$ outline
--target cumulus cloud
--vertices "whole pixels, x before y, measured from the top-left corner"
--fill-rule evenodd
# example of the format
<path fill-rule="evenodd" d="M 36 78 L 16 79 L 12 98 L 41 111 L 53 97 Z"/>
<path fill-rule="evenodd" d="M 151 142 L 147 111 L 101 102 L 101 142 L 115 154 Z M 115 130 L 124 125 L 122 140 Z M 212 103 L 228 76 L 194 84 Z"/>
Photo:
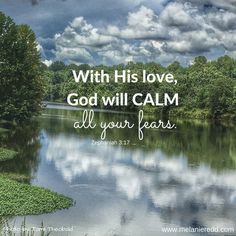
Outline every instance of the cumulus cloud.
<path fill-rule="evenodd" d="M 126 43 L 122 40 L 118 41 L 120 42 L 110 44 L 98 51 L 98 54 L 101 59 L 102 57 L 102 62 L 106 64 L 113 64 L 126 63 L 130 61 L 139 61 L 156 60 L 158 56 L 159 54 L 160 56 L 160 51 L 156 45 L 151 41 L 147 41 L 141 42 L 136 45 L 134 44 L 130 44 Z"/>
<path fill-rule="evenodd" d="M 236 1 L 234 0 L 226 0 L 228 1 L 222 0 L 188 0 L 188 2 L 189 2 L 201 8 L 206 7 L 216 7 L 229 10 L 234 11 L 236 10 Z M 187 1 L 180 0 L 178 0 L 185 3 Z"/>
<path fill-rule="evenodd" d="M 191 1 L 187 2 L 179 0 L 171 2 L 165 5 L 159 13 L 145 6 L 141 6 L 135 10 L 128 13 L 126 20 L 123 24 L 115 24 L 101 25 L 97 27 L 89 23 L 82 17 L 77 17 L 66 27 L 62 33 L 56 34 L 54 38 L 56 47 L 55 54 L 56 59 L 67 61 L 74 61 L 78 63 L 103 64 L 112 64 L 125 63 L 129 61 L 140 61 L 144 62 L 153 61 L 157 61 L 163 64 L 171 63 L 174 60 L 179 59 L 182 63 L 189 62 L 197 55 L 205 55 L 211 58 L 217 57 L 219 53 L 224 54 L 236 55 L 236 27 L 234 22 L 236 21 L 236 13 L 232 10 L 235 5 L 232 0 L 221 9 L 222 1 L 209 1 L 204 3 L 201 1 Z"/>
<path fill-rule="evenodd" d="M 87 49 L 78 47 L 69 47 L 69 48 L 61 46 L 62 45 L 57 45 L 56 48 L 55 55 L 58 60 L 66 61 L 68 63 L 91 63 L 93 60 L 93 58 L 89 51 Z"/>
<path fill-rule="evenodd" d="M 139 11 L 131 12 L 129 13 L 127 19 L 127 26 L 121 29 L 120 30 L 117 26 L 109 25 L 107 30 L 109 34 L 117 36 L 121 38 L 130 39 L 155 39 L 162 38 L 160 39 L 166 38 L 168 37 L 168 33 L 165 27 L 159 22 L 159 18 L 152 9 L 150 9 L 144 6 L 142 6 L 137 10 Z"/>
<path fill-rule="evenodd" d="M 163 26 L 158 21 L 158 17 L 154 12 L 154 11 L 143 6 L 141 6 L 137 11 L 129 13 L 127 20 L 127 25 L 122 28 L 112 25 L 102 29 L 99 29 L 90 24 L 82 17 L 75 18 L 65 29 L 62 34 L 56 34 L 54 38 L 56 47 L 55 55 L 58 60 L 77 61 L 79 63 L 85 63 L 98 64 L 96 63 L 112 64 L 125 63 L 129 61 L 155 61 L 161 54 L 161 44 L 156 40 L 159 38 L 167 38 L 167 32 Z M 140 18 L 145 19 L 140 22 Z"/>
<path fill-rule="evenodd" d="M 149 59 L 155 60 L 159 53 L 160 52 L 157 45 L 154 41 L 140 41 L 136 43 L 132 42 L 128 43 L 125 39 L 129 37 L 134 39 L 137 37 L 136 32 L 141 37 L 154 37 L 154 33 L 149 31 L 155 23 L 150 20 L 146 20 L 143 24 L 138 23 L 138 17 L 131 15 L 128 18 L 130 29 L 136 25 L 137 30 L 132 31 L 127 28 L 117 33 L 111 33 L 110 28 L 107 32 L 105 29 L 99 30 L 90 24 L 82 17 L 75 18 L 65 29 L 62 34 L 56 34 L 54 38 L 56 47 L 55 53 L 56 59 L 71 61 L 76 61 L 82 63 L 90 63 L 95 64 L 97 63 L 114 64 L 131 61 L 143 61 L 145 57 Z M 140 14 L 140 12 L 148 10 L 141 7 L 139 12 L 136 14 Z M 152 11 L 148 12 L 152 15 Z M 124 37 L 120 35 L 126 35 Z"/>
<path fill-rule="evenodd" d="M 190 0 L 186 1 L 180 0 L 121 0 L 115 4 L 110 1 L 104 0 L 87 0 L 85 5 L 81 0 L 25 0 L 23 1 L 13 1 L 10 5 L 7 0 L 2 2 L 2 10 L 9 13 L 17 22 L 22 22 L 30 25 L 36 33 L 38 41 L 42 47 L 43 59 L 52 60 L 63 60 L 66 62 L 86 63 L 95 64 L 106 63 L 110 64 L 124 62 L 131 60 L 140 60 L 144 62 L 154 60 L 163 64 L 167 64 L 172 62 L 172 60 L 178 59 L 184 64 L 192 60 L 194 56 L 204 55 L 211 59 L 215 58 L 221 55 L 229 54 L 235 57 L 236 53 L 236 40 L 234 35 L 236 35 L 236 0 Z"/>
<path fill-rule="evenodd" d="M 199 30 L 197 31 L 185 32 L 181 34 L 176 35 L 176 38 L 169 42 L 165 42 L 164 49 L 169 52 L 188 53 L 202 53 L 210 51 L 213 47 L 215 47 L 219 45 L 219 43 L 218 39 L 214 37 L 214 33 L 212 38 L 210 31 L 209 33 L 204 30 Z"/>
<path fill-rule="evenodd" d="M 174 2 L 175 3 L 168 4 L 164 9 L 161 14 L 160 19 L 161 17 L 161 23 L 166 26 L 169 26 L 181 28 L 183 30 L 187 30 L 196 29 L 198 28 L 198 24 L 192 16 L 191 17 L 192 12 L 190 8 L 186 5 L 180 3 Z"/>
<path fill-rule="evenodd" d="M 236 23 L 235 25 L 236 19 L 236 14 L 231 12 L 227 12 L 227 11 L 222 10 L 215 14 L 215 12 L 211 12 L 206 16 L 213 25 L 221 30 L 225 31 L 230 30 L 235 30 L 236 28 Z"/>
<path fill-rule="evenodd" d="M 64 32 L 61 34 L 56 34 L 55 37 L 56 42 L 60 44 L 61 45 L 74 47 L 83 45 L 84 46 L 98 47 L 109 44 L 110 43 L 117 40 L 112 36 L 103 34 L 99 32 L 99 30 L 86 22 L 83 17 L 77 17 L 71 22 L 69 26 L 65 28 Z"/>

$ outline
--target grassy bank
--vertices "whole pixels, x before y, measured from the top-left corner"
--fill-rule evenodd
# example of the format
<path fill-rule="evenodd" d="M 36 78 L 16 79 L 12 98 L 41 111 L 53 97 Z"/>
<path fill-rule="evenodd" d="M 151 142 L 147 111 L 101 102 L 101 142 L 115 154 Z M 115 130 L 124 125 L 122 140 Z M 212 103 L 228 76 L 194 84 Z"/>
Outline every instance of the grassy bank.
<path fill-rule="evenodd" d="M 73 200 L 70 198 L 44 188 L 34 186 L 30 185 L 30 174 L 26 174 L 26 175 L 13 172 L 9 172 L 8 170 L 4 168 L 4 164 L 0 172 L 0 216 L 34 215 L 39 214 L 49 213 L 58 210 L 68 208 L 73 205 Z M 12 161 L 14 165 L 14 158 L 18 158 L 18 153 L 15 151 L 4 147 L 0 147 L 0 166 L 5 161 L 9 161 L 9 166 Z M 8 162 L 5 164 L 8 165 Z"/>
<path fill-rule="evenodd" d="M 0 161 L 4 161 L 14 159 L 17 154 L 17 152 L 12 150 L 0 147 Z"/>
<path fill-rule="evenodd" d="M 9 179 L 14 180 L 21 183 L 29 183 L 30 181 L 30 176 L 29 176 L 22 174 L 13 173 L 11 172 L 12 173 L 6 172 L 0 172 L 0 177 L 4 177 Z"/>
<path fill-rule="evenodd" d="M 177 108 L 172 108 L 169 112 L 169 116 L 172 117 L 180 118 L 203 119 L 210 119 L 226 121 L 236 121 L 236 113 L 231 112 L 233 113 L 226 112 L 228 113 L 220 114 L 212 115 L 212 114 L 209 109 L 188 109 L 181 107 L 175 107 Z"/>
<path fill-rule="evenodd" d="M 29 215 L 33 215 L 53 212 L 56 210 L 68 208 L 73 205 L 73 200 L 60 194 L 53 192 L 44 188 L 32 186 L 27 184 L 19 183 L 6 177 L 0 175 L 0 216 L 8 216 Z"/>

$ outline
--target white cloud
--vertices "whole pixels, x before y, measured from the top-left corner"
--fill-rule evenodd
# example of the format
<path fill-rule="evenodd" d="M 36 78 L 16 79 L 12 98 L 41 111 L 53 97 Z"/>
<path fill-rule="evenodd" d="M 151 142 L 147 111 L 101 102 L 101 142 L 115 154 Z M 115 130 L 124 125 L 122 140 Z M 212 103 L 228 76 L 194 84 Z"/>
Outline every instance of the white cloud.
<path fill-rule="evenodd" d="M 112 64 L 125 63 L 129 61 L 140 61 L 144 62 L 151 61 L 156 61 L 162 63 L 170 63 L 174 60 L 186 61 L 190 62 L 195 55 L 206 55 L 213 59 L 219 51 L 219 48 L 222 53 L 229 53 L 236 56 L 236 27 L 234 23 L 236 20 L 236 13 L 228 10 L 211 7 L 202 11 L 200 1 L 189 3 L 179 1 L 167 4 L 159 14 L 155 13 L 152 9 L 142 6 L 135 11 L 129 12 L 125 24 L 121 25 L 117 25 L 111 24 L 105 27 L 98 28 L 90 24 L 82 17 L 75 18 L 65 29 L 62 33 L 55 35 L 55 42 L 56 48 L 55 53 L 56 59 L 71 62 L 97 64 Z M 219 0 L 217 6 L 222 2 Z"/>
<path fill-rule="evenodd" d="M 177 36 L 176 37 L 175 39 L 165 44 L 165 50 L 172 52 L 185 53 L 194 53 L 199 52 L 197 53 L 205 52 L 209 51 L 212 47 L 215 47 L 219 45 L 219 42 L 217 38 L 212 37 L 211 38 L 209 33 L 208 33 L 204 30 L 198 30 L 200 31 L 183 32 Z"/>
<path fill-rule="evenodd" d="M 180 4 L 182 3 L 173 2 L 166 6 L 162 12 L 160 16 L 161 21 L 163 24 L 167 26 L 180 27 L 184 30 L 187 30 L 197 28 L 197 23 L 191 15 L 192 11 L 192 9 L 187 6 L 189 5 Z"/>
<path fill-rule="evenodd" d="M 76 17 L 65 29 L 63 33 L 55 35 L 55 43 L 56 47 L 55 54 L 57 60 L 63 60 L 68 62 L 77 60 L 78 63 L 85 63 L 83 62 L 94 64 L 99 63 L 112 64 L 125 63 L 129 61 L 145 61 L 156 60 L 160 53 L 160 44 L 155 40 L 147 40 L 136 42 L 129 42 L 125 39 L 150 38 L 163 37 L 164 28 L 159 25 L 157 21 L 158 17 L 152 10 L 142 6 L 138 11 L 129 13 L 127 20 L 127 26 L 123 29 L 119 29 L 117 26 L 111 25 L 103 29 L 99 30 L 85 21 L 83 17 Z M 140 17 L 145 20 L 141 21 L 140 22 Z"/>
<path fill-rule="evenodd" d="M 235 25 L 236 19 L 236 14 L 234 13 L 221 10 L 216 15 L 215 12 L 210 12 L 207 16 L 207 17 L 212 24 L 218 28 L 222 30 L 229 30 L 236 29 L 236 23 Z"/>
<path fill-rule="evenodd" d="M 139 11 L 131 12 L 129 13 L 127 19 L 127 24 L 128 25 L 123 28 L 119 29 L 117 26 L 111 25 L 108 26 L 107 30 L 109 34 L 114 35 L 121 38 L 128 39 L 146 39 L 151 38 L 149 39 L 156 38 L 154 39 L 160 38 L 164 38 L 168 37 L 168 33 L 166 29 L 160 24 L 159 19 L 159 18 L 152 9 L 150 9 L 144 6 L 142 6 L 137 10 Z"/>
<path fill-rule="evenodd" d="M 75 46 L 77 45 L 92 46 L 96 47 L 108 44 L 116 40 L 117 39 L 111 36 L 99 33 L 99 30 L 86 22 L 83 17 L 77 17 L 71 22 L 70 26 L 66 27 L 62 35 L 57 35 L 56 39 L 59 41 L 60 40 L 61 40 L 60 44 L 66 43 L 64 44 L 71 43 Z"/>
<path fill-rule="evenodd" d="M 56 44 L 56 48 L 55 55 L 57 60 L 62 60 L 68 62 L 68 63 L 73 62 L 89 63 L 93 61 L 93 57 L 92 56 L 86 48 L 78 47 L 68 47 L 58 44 Z"/>
<path fill-rule="evenodd" d="M 46 60 L 42 61 L 48 68 L 53 62 L 52 60 L 51 60 Z"/>

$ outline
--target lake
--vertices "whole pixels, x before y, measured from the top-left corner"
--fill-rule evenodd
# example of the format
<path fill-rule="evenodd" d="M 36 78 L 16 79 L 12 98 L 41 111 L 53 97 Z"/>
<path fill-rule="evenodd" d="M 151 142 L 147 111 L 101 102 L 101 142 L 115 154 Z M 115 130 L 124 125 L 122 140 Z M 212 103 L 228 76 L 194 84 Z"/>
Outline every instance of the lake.
<path fill-rule="evenodd" d="M 48 105 L 50 109 L 45 109 L 40 117 L 32 123 L 16 129 L 4 134 L 6 142 L 20 151 L 17 159 L 1 163 L 0 170 L 24 174 L 30 177 L 31 184 L 48 188 L 52 190 L 72 197 L 76 202 L 75 206 L 50 214 L 26 217 L 27 227 L 40 226 L 42 220 L 45 226 L 62 227 L 72 227 L 73 231 L 66 233 L 52 233 L 52 235 L 80 235 L 97 236 L 120 235 L 124 236 L 133 235 L 138 236 L 171 235 L 162 232 L 162 227 L 217 227 L 236 228 L 236 127 L 232 126 L 203 121 L 192 121 L 176 120 L 177 129 L 171 130 L 146 130 L 143 140 L 139 142 L 136 129 L 114 129 L 108 131 L 106 139 L 111 144 L 99 143 L 101 130 L 95 128 L 94 130 L 74 129 L 72 124 L 82 115 L 82 110 L 70 109 L 64 107 Z M 135 114 L 95 111 L 95 118 L 96 122 L 113 120 L 117 121 L 128 119 L 134 122 L 138 119 Z M 9 220 L 11 224 L 20 225 L 24 217 L 15 217 Z M 194 235 L 189 232 L 183 235 Z"/>

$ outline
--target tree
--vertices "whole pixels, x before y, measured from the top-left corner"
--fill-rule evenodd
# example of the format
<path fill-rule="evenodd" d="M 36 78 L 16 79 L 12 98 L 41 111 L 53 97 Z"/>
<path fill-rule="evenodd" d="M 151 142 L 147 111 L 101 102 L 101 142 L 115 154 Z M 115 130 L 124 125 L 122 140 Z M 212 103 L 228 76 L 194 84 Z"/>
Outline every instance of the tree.
<path fill-rule="evenodd" d="M 0 109 L 0 119 L 15 120 L 20 121 L 28 119 L 37 114 L 40 110 L 40 105 L 44 90 L 44 84 L 42 79 L 40 76 L 40 56 L 37 50 L 37 45 L 34 32 L 26 25 L 16 25 L 11 18 L 6 16 L 0 12 L 0 86 L 0 92 L 1 96 Z"/>
<path fill-rule="evenodd" d="M 217 116 L 225 113 L 228 112 L 232 102 L 234 93 L 233 81 L 230 79 L 229 79 L 226 77 L 220 76 L 222 77 L 218 77 L 209 87 L 209 106 L 212 112 L 213 117 L 217 117 Z"/>
<path fill-rule="evenodd" d="M 58 71 L 53 71 L 48 68 L 44 71 L 44 78 L 48 84 L 48 88 L 46 100 L 66 102 L 67 95 L 73 92 L 77 93 L 81 96 L 91 97 L 96 91 L 99 102 L 102 96 L 113 96 L 117 93 L 128 92 L 128 106 L 106 106 L 105 108 L 101 101 L 97 107 L 102 108 L 129 111 L 137 111 L 142 109 L 147 113 L 156 113 L 167 114 L 198 118 L 218 118 L 226 114 L 230 115 L 234 117 L 236 109 L 236 60 L 227 56 L 221 57 L 216 60 L 208 61 L 203 55 L 195 58 L 194 63 L 186 67 L 182 67 L 180 63 L 176 61 L 166 67 L 154 62 L 145 63 L 140 63 L 130 62 L 126 65 L 123 64 L 110 66 L 100 65 L 94 66 L 90 66 L 86 64 L 79 65 L 71 64 Z M 170 84 L 165 82 L 161 83 L 157 81 L 153 83 L 143 83 L 141 79 L 136 83 L 116 83 L 114 80 L 114 69 L 120 73 L 124 70 L 130 70 L 131 73 L 135 73 L 142 79 L 144 69 L 147 73 L 172 73 L 178 82 L 176 85 Z M 161 100 L 166 92 L 170 95 L 179 94 L 179 107 L 171 106 L 158 107 L 152 106 L 133 106 L 132 98 L 135 93 L 141 93 L 145 96 L 138 101 L 142 102 L 148 92 L 154 95 L 158 92 Z M 99 71 L 104 70 L 104 72 L 109 74 L 110 83 L 75 83 L 71 71 L 73 69 L 77 71 L 81 70 L 85 71 L 88 70 Z"/>
<path fill-rule="evenodd" d="M 63 62 L 59 61 L 57 61 L 53 62 L 50 66 L 49 69 L 55 72 L 62 70 L 63 70 L 67 67 L 66 66 Z"/>
<path fill-rule="evenodd" d="M 207 58 L 204 56 L 199 56 L 194 59 L 194 64 L 198 66 L 201 65 L 203 65 L 207 63 Z"/>

